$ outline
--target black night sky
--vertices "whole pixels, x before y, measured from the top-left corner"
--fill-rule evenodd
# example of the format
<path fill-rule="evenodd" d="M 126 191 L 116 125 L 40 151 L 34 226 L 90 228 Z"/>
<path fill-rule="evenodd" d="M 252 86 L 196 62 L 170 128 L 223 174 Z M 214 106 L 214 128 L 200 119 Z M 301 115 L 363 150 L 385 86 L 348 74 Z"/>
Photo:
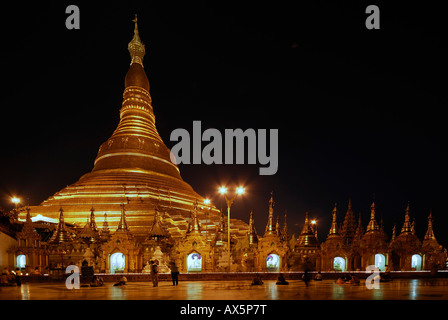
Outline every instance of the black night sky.
<path fill-rule="evenodd" d="M 346 214 L 348 197 L 352 198 L 355 215 L 361 212 L 364 226 L 368 224 L 370 204 L 375 199 L 378 220 L 382 217 L 389 238 L 394 224 L 401 230 L 407 201 L 411 204 L 411 218 L 415 217 L 417 234 L 422 238 L 426 230 L 428 212 L 433 211 L 436 237 L 443 246 L 448 246 L 447 219 L 447 156 L 445 128 L 446 86 L 446 36 L 441 29 L 445 19 L 440 8 L 429 5 L 424 6 L 377 4 L 380 8 L 381 30 L 368 30 L 365 26 L 367 4 L 356 1 L 315 1 L 311 4 L 284 5 L 260 2 L 250 7 L 226 3 L 220 7 L 159 5 L 143 0 L 144 5 L 131 1 L 126 4 L 106 3 L 96 5 L 80 2 L 61 2 L 57 4 L 15 4 L 2 15 L 2 109 L 0 127 L 0 206 L 11 210 L 10 195 L 17 195 L 27 204 L 36 205 L 91 170 L 100 144 L 109 138 L 118 123 L 125 77 L 130 61 L 127 45 L 133 34 L 133 16 L 137 13 L 141 39 L 146 45 L 145 67 L 150 83 L 157 128 L 166 145 L 171 149 L 170 132 L 179 127 L 192 132 L 193 120 L 201 120 L 203 129 L 216 128 L 223 132 L 227 128 L 279 129 L 279 170 L 274 176 L 258 176 L 259 165 L 180 165 L 182 177 L 201 195 L 212 198 L 215 206 L 224 208 L 224 201 L 216 194 L 219 184 L 246 185 L 247 194 L 232 205 L 232 217 L 248 221 L 250 208 L 254 210 L 258 234 L 263 234 L 267 219 L 269 194 L 273 189 L 276 203 L 275 214 L 283 216 L 286 209 L 290 234 L 300 232 L 306 211 L 318 219 L 319 239 L 324 240 L 328 232 L 334 203 L 338 203 L 340 224 Z M 65 9 L 70 3 L 79 5 L 81 21 L 79 30 L 67 30 Z"/>

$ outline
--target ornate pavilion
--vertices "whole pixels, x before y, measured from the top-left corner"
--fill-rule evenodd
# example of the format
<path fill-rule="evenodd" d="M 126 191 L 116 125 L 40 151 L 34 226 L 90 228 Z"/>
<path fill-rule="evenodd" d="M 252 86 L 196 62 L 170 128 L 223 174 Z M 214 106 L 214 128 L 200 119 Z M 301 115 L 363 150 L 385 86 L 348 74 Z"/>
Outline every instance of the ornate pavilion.
<path fill-rule="evenodd" d="M 231 235 L 230 243 L 231 271 L 296 271 L 305 269 L 318 270 L 364 270 L 369 265 L 375 264 L 382 270 L 387 264 L 394 270 L 420 270 L 444 266 L 447 256 L 446 250 L 437 241 L 433 231 L 432 214 L 428 217 L 427 233 L 422 241 L 416 236 L 414 224 L 411 220 L 409 203 L 405 211 L 403 226 L 398 234 L 395 227 L 389 240 L 381 223 L 377 223 L 375 203 L 371 205 L 370 219 L 365 231 L 360 218 L 356 222 L 350 200 L 342 226 L 337 223 L 338 210 L 336 204 L 332 212 L 332 223 L 326 241 L 319 242 L 316 229 L 307 213 L 302 230 L 298 237 L 289 236 L 285 213 L 282 226 L 279 217 L 274 216 L 274 198 L 272 193 L 268 202 L 267 224 L 263 236 L 255 231 L 253 211 L 249 215 L 249 224 L 233 218 L 228 225 L 226 216 L 213 206 L 205 204 L 203 199 L 181 177 L 178 167 L 170 161 L 170 152 L 157 132 L 148 79 L 143 66 L 145 47 L 140 39 L 136 18 L 134 35 L 128 47 L 132 61 L 126 76 L 119 124 L 111 137 L 100 146 L 92 171 L 47 199 L 41 205 L 28 207 L 19 214 L 15 211 L 11 212 L 10 219 L 16 231 L 13 236 L 17 240 L 8 249 L 9 269 L 21 268 L 31 272 L 37 268 L 42 273 L 49 273 L 73 264 L 80 266 L 84 260 L 98 272 L 114 273 L 121 272 L 148 272 L 148 261 L 157 259 L 160 264 L 160 272 L 168 272 L 169 263 L 175 262 L 182 272 L 216 272 L 228 270 L 228 227 Z"/>

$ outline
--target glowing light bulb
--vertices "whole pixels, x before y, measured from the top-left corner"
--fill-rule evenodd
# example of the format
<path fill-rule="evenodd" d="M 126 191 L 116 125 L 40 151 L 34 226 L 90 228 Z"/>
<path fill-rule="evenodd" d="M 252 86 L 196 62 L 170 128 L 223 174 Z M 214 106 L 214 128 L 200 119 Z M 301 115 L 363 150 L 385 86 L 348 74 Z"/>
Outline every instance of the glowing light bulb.
<path fill-rule="evenodd" d="M 237 186 L 236 192 L 239 196 L 240 195 L 244 194 L 245 190 L 244 187 L 240 187 L 242 186 L 238 187 Z"/>

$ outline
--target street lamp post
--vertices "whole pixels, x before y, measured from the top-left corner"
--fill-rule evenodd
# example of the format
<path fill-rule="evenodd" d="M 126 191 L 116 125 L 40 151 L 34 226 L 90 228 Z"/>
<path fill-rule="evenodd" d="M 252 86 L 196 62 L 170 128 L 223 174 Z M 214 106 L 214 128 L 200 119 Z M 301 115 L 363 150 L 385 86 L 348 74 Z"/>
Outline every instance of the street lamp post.
<path fill-rule="evenodd" d="M 232 197 L 228 197 L 227 194 L 227 188 L 223 186 L 219 188 L 219 192 L 224 195 L 226 201 L 227 207 L 227 217 L 228 223 L 227 221 L 228 235 L 228 249 L 227 247 L 228 253 L 228 272 L 230 272 L 230 222 L 230 210 L 231 206 L 237 195 L 241 195 L 244 194 L 244 190 L 245 191 L 243 187 L 238 187 L 236 188 L 236 192 Z"/>

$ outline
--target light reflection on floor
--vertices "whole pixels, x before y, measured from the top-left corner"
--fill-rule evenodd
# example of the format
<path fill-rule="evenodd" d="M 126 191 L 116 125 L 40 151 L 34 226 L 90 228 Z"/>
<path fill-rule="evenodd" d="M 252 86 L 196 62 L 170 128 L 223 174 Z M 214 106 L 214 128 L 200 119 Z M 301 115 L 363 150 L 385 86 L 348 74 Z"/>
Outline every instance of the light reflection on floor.
<path fill-rule="evenodd" d="M 88 287 L 70 290 L 66 288 L 64 283 L 38 283 L 24 284 L 19 287 L 0 287 L 0 300 L 127 300 L 262 300 L 389 300 L 448 300 L 448 279 L 397 279 L 391 282 L 380 284 L 380 289 L 366 289 L 363 279 L 360 285 L 336 285 L 333 280 L 325 280 L 321 282 L 311 282 L 307 288 L 302 281 L 296 280 L 285 286 L 277 286 L 274 281 L 266 281 L 262 286 L 251 286 L 249 281 L 190 281 L 180 282 L 176 288 L 169 282 L 160 282 L 159 287 L 154 288 L 150 282 L 130 282 L 122 287 L 114 287 L 112 283 L 107 283 L 102 287 L 92 288 Z"/>

